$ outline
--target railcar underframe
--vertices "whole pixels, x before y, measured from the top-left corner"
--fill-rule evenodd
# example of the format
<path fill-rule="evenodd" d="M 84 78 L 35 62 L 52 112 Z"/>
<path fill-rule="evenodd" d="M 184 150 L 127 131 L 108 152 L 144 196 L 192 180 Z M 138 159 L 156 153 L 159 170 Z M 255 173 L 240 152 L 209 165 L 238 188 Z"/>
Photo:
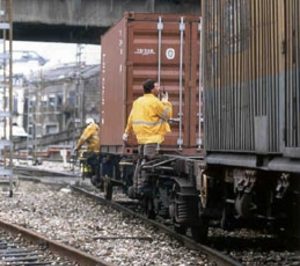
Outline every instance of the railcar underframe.
<path fill-rule="evenodd" d="M 251 226 L 263 228 L 270 228 L 272 232 L 283 233 L 287 236 L 300 237 L 299 223 L 300 183 L 299 173 L 295 168 L 295 163 L 300 163 L 294 160 L 288 161 L 280 167 L 277 164 L 277 170 L 274 170 L 274 163 L 284 160 L 280 157 L 274 156 L 256 156 L 255 164 L 248 158 L 255 158 L 244 154 L 234 155 L 235 159 L 239 158 L 238 162 L 233 159 L 231 154 L 219 154 L 213 153 L 212 155 L 208 154 L 206 158 L 207 165 L 203 175 L 199 178 L 205 180 L 206 186 L 206 193 L 209 195 L 217 191 L 215 182 L 220 182 L 223 191 L 218 191 L 223 198 L 218 198 L 222 203 L 222 212 L 218 214 L 217 218 L 220 218 L 220 225 L 225 229 L 230 229 L 242 226 Z M 208 196 L 203 207 L 209 215 L 216 205 L 216 201 Z M 200 180 L 200 184 L 205 181 Z"/>
<path fill-rule="evenodd" d="M 269 171 L 265 165 L 254 167 L 227 165 L 220 162 L 210 163 L 212 159 L 209 154 L 205 159 L 199 155 L 194 157 L 171 155 L 160 155 L 155 159 L 145 162 L 140 169 L 139 176 L 143 175 L 146 180 L 142 192 L 137 197 L 144 208 L 146 214 L 150 219 L 158 216 L 172 222 L 176 231 L 184 234 L 189 230 L 196 241 L 206 241 L 209 226 L 216 225 L 228 230 L 241 227 L 269 228 L 273 232 L 282 233 L 299 237 L 299 224 L 300 189 L 299 174 L 290 172 L 276 171 Z M 133 175 L 138 158 L 137 154 L 126 156 L 106 153 L 102 155 L 101 168 L 101 178 L 103 182 L 107 198 L 111 199 L 114 186 L 122 186 L 124 192 L 128 194 L 128 190 L 133 184 Z M 218 158 L 223 158 L 220 154 Z"/>

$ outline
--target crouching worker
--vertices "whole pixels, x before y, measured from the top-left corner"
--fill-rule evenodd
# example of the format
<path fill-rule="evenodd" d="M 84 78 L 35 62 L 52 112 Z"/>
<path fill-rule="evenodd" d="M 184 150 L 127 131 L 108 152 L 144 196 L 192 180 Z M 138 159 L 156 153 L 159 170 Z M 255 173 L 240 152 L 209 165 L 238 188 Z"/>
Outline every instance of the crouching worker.
<path fill-rule="evenodd" d="M 147 185 L 147 181 L 143 175 L 141 169 L 142 164 L 146 161 L 150 160 L 158 154 L 160 144 L 164 141 L 164 137 L 166 133 L 171 131 L 168 120 L 172 115 L 172 105 L 168 100 L 168 96 L 167 92 L 163 93 L 161 100 L 157 97 L 160 95 L 160 87 L 158 83 L 152 79 L 148 79 L 143 84 L 144 95 L 135 100 L 133 103 L 132 109 L 128 118 L 127 125 L 123 137 L 123 141 L 127 142 L 129 134 L 133 131 L 136 137 L 138 144 L 139 159 L 134 172 L 133 183 L 133 187 L 130 187 L 128 193 L 130 197 L 143 194 L 143 188 Z"/>
<path fill-rule="evenodd" d="M 91 180 L 92 184 L 100 188 L 101 182 L 99 170 L 100 166 L 99 157 L 100 142 L 99 135 L 99 127 L 92 118 L 87 118 L 86 121 L 86 125 L 87 125 L 79 139 L 75 149 L 74 151 L 76 152 L 80 149 L 82 145 L 86 143 L 87 145 L 87 152 L 84 153 L 84 157 L 86 157 L 86 161 L 89 166 L 91 167 L 92 171 L 91 176 Z"/>

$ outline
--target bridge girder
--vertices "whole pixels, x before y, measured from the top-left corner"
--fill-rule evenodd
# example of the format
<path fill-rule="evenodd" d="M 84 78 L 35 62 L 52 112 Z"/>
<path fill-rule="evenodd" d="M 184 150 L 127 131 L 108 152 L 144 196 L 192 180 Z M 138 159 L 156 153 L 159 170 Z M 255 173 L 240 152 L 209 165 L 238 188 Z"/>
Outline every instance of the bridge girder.
<path fill-rule="evenodd" d="M 18 40 L 60 42 L 69 42 L 82 43 L 99 44 L 101 35 L 112 25 L 122 18 L 124 12 L 132 11 L 135 12 L 146 12 L 188 14 L 200 15 L 200 0 L 165 0 L 161 1 L 149 0 L 74 0 L 13 0 L 14 39 Z"/>

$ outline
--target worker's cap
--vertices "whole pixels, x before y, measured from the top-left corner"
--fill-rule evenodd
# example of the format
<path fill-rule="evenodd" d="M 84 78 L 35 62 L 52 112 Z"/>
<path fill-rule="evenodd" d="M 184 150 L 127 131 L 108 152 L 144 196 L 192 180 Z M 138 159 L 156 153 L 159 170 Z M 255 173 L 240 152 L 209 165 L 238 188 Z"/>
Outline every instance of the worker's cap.
<path fill-rule="evenodd" d="M 87 118 L 86 121 L 87 126 L 88 124 L 95 123 L 93 118 Z"/>
<path fill-rule="evenodd" d="M 156 86 L 154 85 L 156 81 L 151 79 L 147 79 L 143 84 L 144 92 L 151 92 L 151 90 Z"/>

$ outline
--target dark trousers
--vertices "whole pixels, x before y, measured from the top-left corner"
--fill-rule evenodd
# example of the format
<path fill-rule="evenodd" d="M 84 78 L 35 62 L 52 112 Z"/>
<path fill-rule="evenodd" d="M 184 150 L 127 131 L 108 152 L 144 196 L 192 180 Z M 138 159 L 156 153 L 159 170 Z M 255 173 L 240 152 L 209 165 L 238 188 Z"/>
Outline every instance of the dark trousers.
<path fill-rule="evenodd" d="M 155 143 L 150 143 L 152 144 L 147 144 L 139 145 L 138 148 L 139 158 L 135 168 L 133 179 L 133 185 L 137 190 L 143 186 L 147 181 L 141 170 L 142 169 L 142 165 L 148 160 L 150 160 L 154 158 L 159 152 L 159 144 Z"/>
<path fill-rule="evenodd" d="M 93 175 L 99 176 L 99 169 L 100 165 L 99 160 L 99 154 L 94 152 L 87 152 L 86 156 L 87 158 L 87 164 L 90 165 L 93 172 Z"/>
<path fill-rule="evenodd" d="M 148 144 L 142 144 L 138 146 L 138 149 L 139 157 L 143 159 L 150 160 L 158 154 L 160 146 L 156 143 L 152 143 Z"/>

